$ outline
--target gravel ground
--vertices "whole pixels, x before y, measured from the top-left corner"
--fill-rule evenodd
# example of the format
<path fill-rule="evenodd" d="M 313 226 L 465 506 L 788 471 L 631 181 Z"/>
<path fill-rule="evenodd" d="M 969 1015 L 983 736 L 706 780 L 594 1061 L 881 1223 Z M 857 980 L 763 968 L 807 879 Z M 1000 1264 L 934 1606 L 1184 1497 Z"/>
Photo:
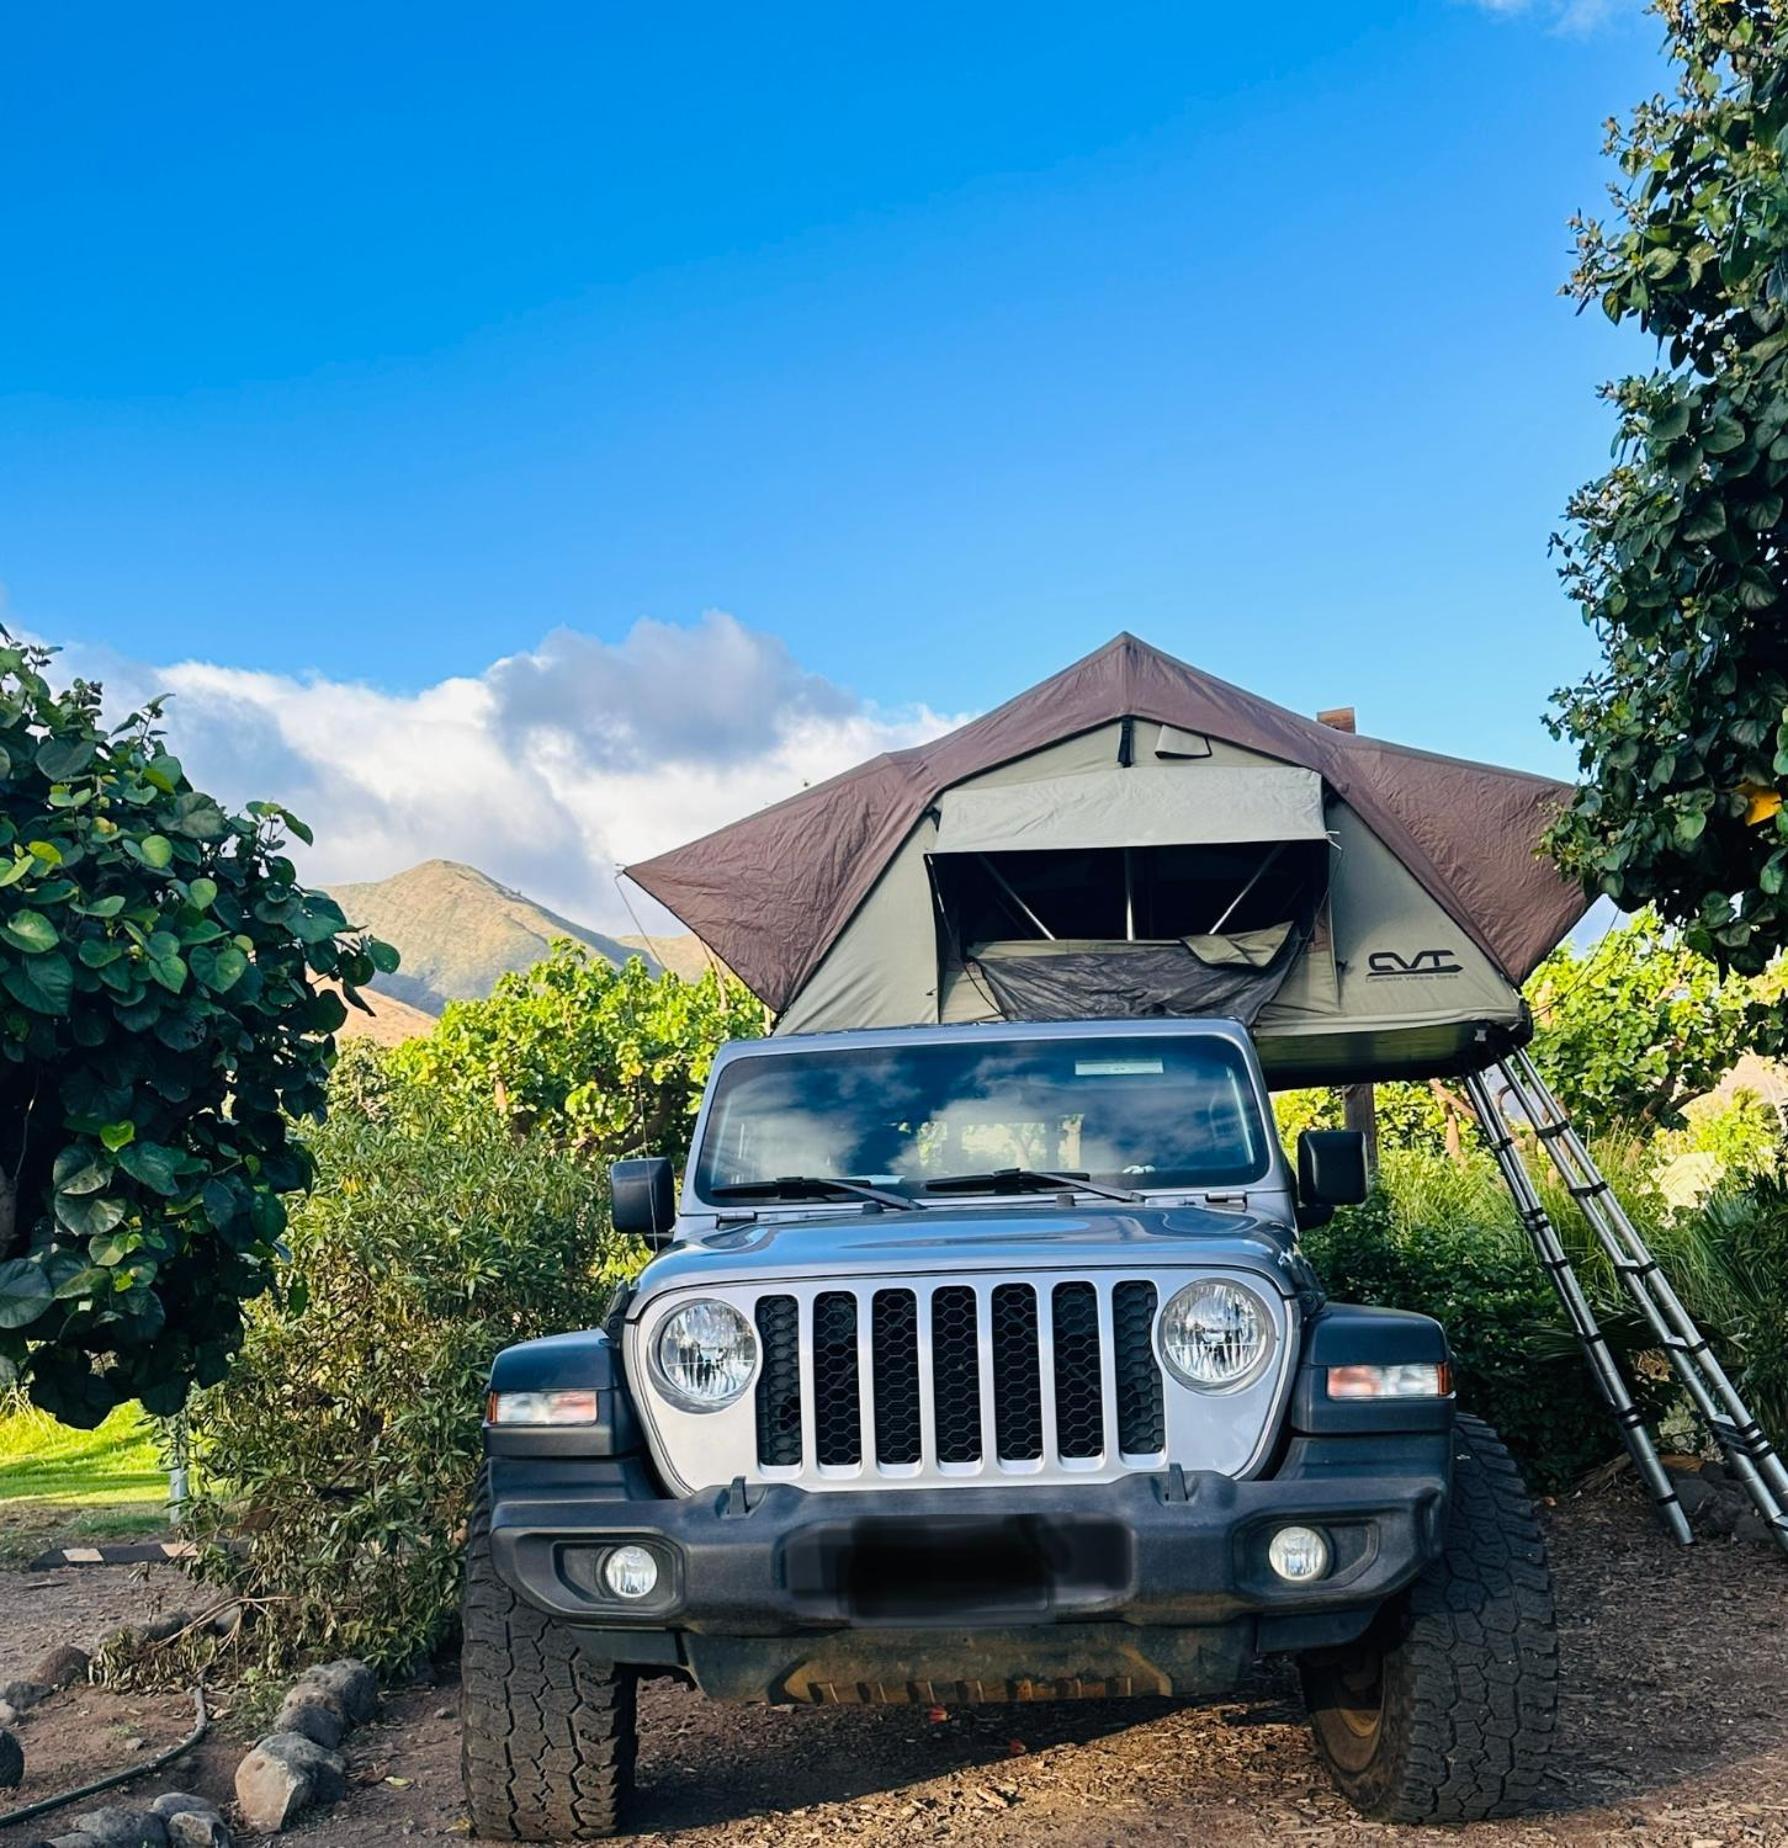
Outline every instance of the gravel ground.
<path fill-rule="evenodd" d="M 773 1843 L 1054 1843 L 1076 1848 L 1119 1842 L 1573 1844 L 1622 1838 L 1697 1848 L 1733 1843 L 1788 1844 L 1788 1562 L 1763 1545 L 1713 1542 L 1680 1552 L 1661 1538 L 1637 1494 L 1621 1487 L 1548 1513 L 1563 1628 L 1566 1710 L 1548 1808 L 1529 1818 L 1455 1831 L 1400 1829 L 1361 1823 L 1331 1791 L 1310 1749 L 1294 1678 L 1269 1669 L 1224 1705 L 1199 1709 L 1145 1702 L 955 1710 L 939 1721 L 922 1712 L 719 1708 L 667 1683 L 643 1691 L 639 1840 L 679 1848 L 766 1848 Z M 451 1687 L 403 1689 L 351 1743 L 356 1786 L 342 1805 L 292 1833 L 307 1848 L 369 1848 L 408 1836 L 464 1841 Z M 86 1639 L 167 1593 L 172 1572 L 31 1573 L 0 1587 L 0 1679 L 57 1639 Z M 20 1732 L 34 1760 L 80 1758 L 87 1773 L 181 1735 L 189 1721 L 183 1697 L 127 1699 L 92 1690 L 60 1697 L 27 1717 Z M 236 1753 L 228 1717 L 196 1762 L 146 1785 L 141 1794 L 177 1783 L 225 1798 Z M 31 1838 L 0 1828 L 0 1843 Z"/>

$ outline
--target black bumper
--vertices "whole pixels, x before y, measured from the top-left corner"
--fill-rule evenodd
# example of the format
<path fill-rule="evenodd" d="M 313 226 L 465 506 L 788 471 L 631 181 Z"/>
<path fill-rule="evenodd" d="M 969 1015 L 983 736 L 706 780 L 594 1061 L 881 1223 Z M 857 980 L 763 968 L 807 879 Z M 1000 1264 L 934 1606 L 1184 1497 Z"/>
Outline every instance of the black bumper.
<path fill-rule="evenodd" d="M 571 1486 L 565 1473 L 493 1461 L 492 1557 L 502 1577 L 531 1604 L 581 1629 L 608 1658 L 686 1667 L 727 1653 L 717 1639 L 808 1637 L 852 1631 L 859 1654 L 875 1631 L 908 1639 L 946 1632 L 983 1638 L 1064 1626 L 1080 1631 L 1220 1629 L 1226 1656 L 1315 1647 L 1357 1634 L 1380 1603 L 1406 1586 L 1440 1550 L 1451 1444 L 1437 1434 L 1386 1445 L 1299 1440 L 1275 1479 L 1238 1482 L 1219 1475 L 1173 1471 L 1086 1485 L 811 1493 L 786 1485 L 711 1492 L 685 1500 L 637 1498 L 637 1483 Z M 1329 1574 L 1310 1585 L 1288 1586 L 1270 1570 L 1266 1548 L 1273 1531 L 1291 1522 L 1321 1529 L 1333 1553 Z M 599 1568 L 609 1548 L 631 1542 L 648 1546 L 661 1566 L 655 1593 L 631 1604 L 606 1591 Z"/>

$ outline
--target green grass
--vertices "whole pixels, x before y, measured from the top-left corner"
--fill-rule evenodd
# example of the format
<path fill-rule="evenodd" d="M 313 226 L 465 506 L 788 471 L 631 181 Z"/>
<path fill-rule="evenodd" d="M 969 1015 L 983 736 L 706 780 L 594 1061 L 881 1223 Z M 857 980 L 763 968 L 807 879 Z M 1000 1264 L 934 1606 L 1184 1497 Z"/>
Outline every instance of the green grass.
<path fill-rule="evenodd" d="M 61 1425 L 14 1396 L 0 1398 L 0 1565 L 20 1565 L 54 1546 L 128 1540 L 166 1530 L 167 1477 L 158 1457 L 154 1426 L 136 1406 L 119 1409 L 94 1431 L 76 1431 Z"/>
<path fill-rule="evenodd" d="M 119 1408 L 93 1431 L 73 1431 L 29 1406 L 13 1405 L 0 1414 L 0 1504 L 41 1501 L 81 1507 L 164 1503 L 168 1478 L 159 1460 L 152 1425 L 136 1406 Z"/>

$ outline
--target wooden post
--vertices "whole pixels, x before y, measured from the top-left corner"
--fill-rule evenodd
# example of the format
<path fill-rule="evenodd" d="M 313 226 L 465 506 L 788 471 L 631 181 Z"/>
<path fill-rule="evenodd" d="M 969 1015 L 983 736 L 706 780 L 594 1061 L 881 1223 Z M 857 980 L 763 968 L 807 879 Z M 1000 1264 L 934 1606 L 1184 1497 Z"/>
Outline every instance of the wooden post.
<path fill-rule="evenodd" d="M 1376 1175 L 1379 1157 L 1374 1086 L 1369 1083 L 1341 1086 L 1345 1128 L 1362 1133 L 1365 1141 L 1368 1175 Z M 1350 706 L 1318 711 L 1317 718 L 1320 723 L 1350 734 L 1357 731 L 1355 709 Z"/>

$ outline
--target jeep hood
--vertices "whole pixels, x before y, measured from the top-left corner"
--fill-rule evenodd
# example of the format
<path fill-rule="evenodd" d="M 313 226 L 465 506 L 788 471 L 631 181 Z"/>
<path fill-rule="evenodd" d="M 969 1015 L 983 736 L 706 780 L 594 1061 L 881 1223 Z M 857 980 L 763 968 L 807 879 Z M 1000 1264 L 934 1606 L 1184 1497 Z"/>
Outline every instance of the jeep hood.
<path fill-rule="evenodd" d="M 1151 1269 L 1184 1265 L 1246 1269 L 1263 1275 L 1286 1297 L 1307 1296 L 1315 1281 L 1284 1227 L 1256 1216 L 1188 1206 L 1077 1205 L 1073 1208 L 1027 1204 L 973 1209 L 928 1207 L 914 1212 L 838 1212 L 778 1220 L 762 1219 L 679 1243 L 650 1263 L 637 1280 L 630 1316 L 664 1291 L 702 1285 L 937 1273 L 1051 1273 L 1099 1268 Z"/>

